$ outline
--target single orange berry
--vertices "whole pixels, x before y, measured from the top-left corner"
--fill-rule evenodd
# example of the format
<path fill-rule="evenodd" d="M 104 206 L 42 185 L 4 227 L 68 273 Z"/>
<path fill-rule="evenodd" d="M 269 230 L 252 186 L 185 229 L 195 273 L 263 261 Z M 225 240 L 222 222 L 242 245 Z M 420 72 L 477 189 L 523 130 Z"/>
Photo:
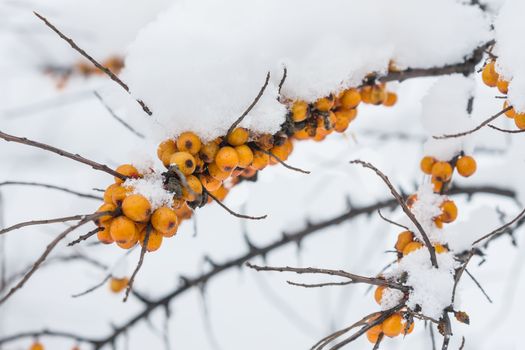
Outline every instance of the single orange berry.
<path fill-rule="evenodd" d="M 402 252 L 409 243 L 413 242 L 414 236 L 414 234 L 410 231 L 404 231 L 399 234 L 395 245 L 395 249 L 399 252 Z"/>
<path fill-rule="evenodd" d="M 275 146 L 269 151 L 271 154 L 269 160 L 269 164 L 273 165 L 279 163 L 279 159 L 281 161 L 285 161 L 288 159 L 290 150 L 288 145 L 285 143 L 279 146 Z"/>
<path fill-rule="evenodd" d="M 248 141 L 249 137 L 249 131 L 244 128 L 238 127 L 233 130 L 227 137 L 227 141 L 230 145 L 235 146 L 239 146 L 244 144 Z"/>
<path fill-rule="evenodd" d="M 257 170 L 254 168 L 250 166 L 251 167 L 246 168 L 241 175 L 244 178 L 251 178 L 257 174 Z"/>
<path fill-rule="evenodd" d="M 505 116 L 511 119 L 514 119 L 516 115 L 515 109 L 513 107 L 505 112 Z M 509 105 L 508 101 L 505 101 L 503 105 L 503 110 L 506 110 L 509 106 Z"/>
<path fill-rule="evenodd" d="M 517 113 L 514 119 L 516 127 L 520 129 L 521 130 L 525 130 L 525 113 L 519 113 L 518 115 Z"/>
<path fill-rule="evenodd" d="M 125 216 L 134 221 L 139 222 L 146 222 L 149 220 L 151 213 L 151 205 L 149 201 L 143 195 L 137 194 L 133 194 L 126 197 L 122 203 L 122 209 Z"/>
<path fill-rule="evenodd" d="M 423 244 L 420 243 L 416 241 L 414 241 L 409 243 L 404 247 L 403 252 L 403 256 L 405 256 L 423 247 Z"/>
<path fill-rule="evenodd" d="M 224 187 L 225 186 L 220 186 L 218 189 L 210 193 L 218 200 L 222 202 L 226 197 L 229 191 L 229 190 Z"/>
<path fill-rule="evenodd" d="M 451 200 L 445 200 L 440 206 L 442 213 L 439 217 L 440 220 L 446 223 L 450 223 L 456 220 L 458 214 L 458 210 L 456 204 Z"/>
<path fill-rule="evenodd" d="M 105 226 L 101 227 L 102 229 L 97 232 L 97 237 L 100 242 L 104 244 L 110 244 L 114 242 L 113 238 L 111 236 L 110 232 L 110 228 L 111 222 L 108 222 Z"/>
<path fill-rule="evenodd" d="M 225 146 L 220 149 L 217 154 L 215 159 L 215 163 L 222 171 L 229 172 L 233 171 L 239 163 L 239 158 L 237 153 L 234 148 L 229 146 Z"/>
<path fill-rule="evenodd" d="M 132 241 L 136 237 L 137 229 L 134 222 L 128 218 L 124 216 L 120 216 L 112 220 L 110 227 L 110 234 L 113 240 L 117 242 L 124 243 Z"/>
<path fill-rule="evenodd" d="M 168 139 L 159 144 L 158 148 L 157 149 L 157 154 L 159 159 L 162 160 L 162 157 L 165 152 L 168 152 L 172 154 L 178 151 L 177 146 L 175 141 L 171 139 Z"/>
<path fill-rule="evenodd" d="M 260 150 L 255 150 L 254 153 L 253 151 L 254 155 L 253 161 L 251 166 L 257 170 L 261 170 L 268 166 L 269 162 L 269 158 L 270 158 L 268 154 Z"/>
<path fill-rule="evenodd" d="M 123 164 L 125 165 L 121 165 L 115 169 L 116 172 L 125 176 L 129 178 L 139 178 L 140 176 L 139 172 L 138 171 L 133 165 L 129 164 Z M 116 177 L 115 178 L 115 183 L 120 184 L 124 182 L 124 180 L 120 178 Z"/>
<path fill-rule="evenodd" d="M 499 74 L 496 72 L 495 67 L 495 61 L 490 61 L 492 62 L 487 63 L 483 69 L 482 72 L 482 79 L 485 84 L 490 87 L 495 87 L 497 84 L 499 78 Z"/>
<path fill-rule="evenodd" d="M 35 342 L 30 346 L 29 350 L 43 350 L 45 349 L 42 343 L 41 343 L 37 341 Z"/>
<path fill-rule="evenodd" d="M 335 123 L 334 127 L 335 131 L 339 132 L 340 133 L 344 132 L 348 127 L 351 121 L 354 120 L 357 115 L 357 109 L 345 109 L 339 108 L 335 113 L 336 120 Z"/>
<path fill-rule="evenodd" d="M 139 235 L 138 231 L 137 229 L 136 234 L 132 239 L 127 242 L 117 242 L 117 244 L 120 248 L 128 250 L 132 248 L 137 244 Z"/>
<path fill-rule="evenodd" d="M 383 102 L 383 105 L 387 107 L 390 107 L 395 105 L 397 101 L 397 94 L 393 92 L 387 92 L 386 96 Z"/>
<path fill-rule="evenodd" d="M 202 174 L 198 176 L 204 188 L 208 191 L 214 191 L 218 189 L 222 184 L 222 181 L 216 179 L 210 175 L 208 174 Z"/>
<path fill-rule="evenodd" d="M 107 203 L 106 203 L 102 205 L 101 205 L 97 211 L 97 213 L 109 212 L 113 212 L 117 209 L 115 205 Z M 110 214 L 109 214 L 99 217 L 96 221 L 96 222 L 99 226 L 103 225 L 112 220 L 114 216 Z"/>
<path fill-rule="evenodd" d="M 335 99 L 331 96 L 327 97 L 325 97 L 318 99 L 315 103 L 315 108 L 319 111 L 323 112 L 327 112 L 331 110 L 334 107 L 335 103 Z"/>
<path fill-rule="evenodd" d="M 432 166 L 432 170 L 431 173 L 434 178 L 442 182 L 448 182 L 451 178 L 453 170 L 453 169 L 449 162 L 439 161 Z"/>
<path fill-rule="evenodd" d="M 403 328 L 403 320 L 401 315 L 396 313 L 389 317 L 383 321 L 382 328 L 384 334 L 389 337 L 393 337 L 397 336 L 402 332 Z"/>
<path fill-rule="evenodd" d="M 363 87 L 362 87 L 360 91 L 361 99 L 363 103 L 370 104 L 372 100 L 372 86 L 368 85 Z"/>
<path fill-rule="evenodd" d="M 182 192 L 183 198 L 186 200 L 191 202 L 197 200 L 197 199 L 202 193 L 203 189 L 202 184 L 199 179 L 195 176 L 191 175 L 186 177 L 186 181 L 189 188 L 183 187 Z"/>
<path fill-rule="evenodd" d="M 442 190 L 444 185 L 445 184 L 434 177 L 431 178 L 431 182 L 433 185 L 433 191 L 436 193 L 440 193 Z"/>
<path fill-rule="evenodd" d="M 195 171 L 196 167 L 196 163 L 195 159 L 191 153 L 187 152 L 176 152 L 171 156 L 170 161 L 170 165 L 176 165 L 181 172 L 185 175 L 191 175 Z"/>
<path fill-rule="evenodd" d="M 372 88 L 370 98 L 370 103 L 375 105 L 379 105 L 383 103 L 386 99 L 387 97 L 387 93 L 385 88 L 384 85 L 374 85 Z"/>
<path fill-rule="evenodd" d="M 177 216 L 179 224 L 184 220 L 191 218 L 191 217 L 193 214 L 193 212 L 189 207 L 185 201 L 179 208 L 174 209 L 175 212 Z"/>
<path fill-rule="evenodd" d="M 435 163 L 436 163 L 436 159 L 434 157 L 426 156 L 422 158 L 420 164 L 420 169 L 426 174 L 431 175 L 432 173 L 432 169 Z"/>
<path fill-rule="evenodd" d="M 448 249 L 442 245 L 440 244 L 436 244 L 435 246 L 434 244 L 435 252 L 438 254 L 440 254 L 448 252 Z"/>
<path fill-rule="evenodd" d="M 501 93 L 506 95 L 508 93 L 509 83 L 509 82 L 500 78 L 497 83 L 497 87 L 498 89 Z"/>
<path fill-rule="evenodd" d="M 123 201 L 128 195 L 131 191 L 131 189 L 132 188 L 119 186 L 119 187 L 114 189 L 112 195 L 112 203 L 117 206 L 121 206 Z"/>
<path fill-rule="evenodd" d="M 366 334 L 369 341 L 374 344 L 377 343 L 380 334 L 383 333 L 382 326 L 381 324 L 377 325 L 376 325 L 368 330 Z"/>
<path fill-rule="evenodd" d="M 162 234 L 153 228 L 146 228 L 140 232 L 139 238 L 139 242 L 141 246 L 144 246 L 144 244 L 146 237 L 148 231 L 149 231 L 149 235 L 146 247 L 147 252 L 152 252 L 158 250 L 162 244 L 163 236 Z"/>
<path fill-rule="evenodd" d="M 374 294 L 374 298 L 377 304 L 380 305 L 382 300 L 383 292 L 386 288 L 385 286 L 378 286 L 375 291 Z"/>
<path fill-rule="evenodd" d="M 238 156 L 239 160 L 238 165 L 236 165 L 240 168 L 245 168 L 251 165 L 254 157 L 253 152 L 249 146 L 243 144 L 234 148 Z"/>
<path fill-rule="evenodd" d="M 202 144 L 200 139 L 195 133 L 191 132 L 185 132 L 180 134 L 176 142 L 177 147 L 179 151 L 187 152 L 193 155 L 198 153 L 201 148 Z"/>
<path fill-rule="evenodd" d="M 468 156 L 464 156 L 460 158 L 459 158 L 456 164 L 456 168 L 457 168 L 459 174 L 464 177 L 468 177 L 474 174 L 477 168 L 477 166 L 476 162 L 473 157 Z"/>
<path fill-rule="evenodd" d="M 339 101 L 342 108 L 347 109 L 353 109 L 358 106 L 361 101 L 361 96 L 358 90 L 354 88 L 352 88 L 344 91 L 340 96 Z"/>
<path fill-rule="evenodd" d="M 298 140 L 305 140 L 310 138 L 311 137 L 308 132 L 306 128 L 302 128 L 304 129 L 297 130 L 294 132 L 293 137 Z"/>
<path fill-rule="evenodd" d="M 173 209 L 166 207 L 160 207 L 153 212 L 151 219 L 151 223 L 154 228 L 159 232 L 166 237 L 171 237 L 176 234 L 178 227 L 178 220 L 177 215 Z"/>
<path fill-rule="evenodd" d="M 220 168 L 219 167 L 214 161 L 213 163 L 209 164 L 208 167 L 208 171 L 211 176 L 217 180 L 222 181 L 226 180 L 227 178 L 231 176 L 232 171 L 225 171 Z"/>
<path fill-rule="evenodd" d="M 308 105 L 309 104 L 304 101 L 295 101 L 292 106 L 291 110 L 292 114 L 291 116 L 293 121 L 295 122 L 299 122 L 303 121 L 307 118 L 308 112 Z"/>
<path fill-rule="evenodd" d="M 109 286 L 110 290 L 114 293 L 119 293 L 125 289 L 128 286 L 129 280 L 128 278 L 117 278 L 113 277 L 110 279 Z"/>
<path fill-rule="evenodd" d="M 438 217 L 439 218 L 434 218 L 433 221 L 437 228 L 442 229 L 444 224 L 443 225 L 443 221 Z"/>
<path fill-rule="evenodd" d="M 113 204 L 112 197 L 112 195 L 115 190 L 116 189 L 120 187 L 120 185 L 118 184 L 110 184 L 106 189 L 103 196 L 104 202 L 109 204 Z"/>
<path fill-rule="evenodd" d="M 214 141 L 207 143 L 201 147 L 201 149 L 199 153 L 200 158 L 206 163 L 212 163 L 214 160 L 216 155 L 220 148 L 219 144 Z"/>

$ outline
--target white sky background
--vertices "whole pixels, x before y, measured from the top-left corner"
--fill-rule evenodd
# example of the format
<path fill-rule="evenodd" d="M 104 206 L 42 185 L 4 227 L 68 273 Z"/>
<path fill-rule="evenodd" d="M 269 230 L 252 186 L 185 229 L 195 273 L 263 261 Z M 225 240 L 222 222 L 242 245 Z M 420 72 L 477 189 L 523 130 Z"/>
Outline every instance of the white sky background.
<path fill-rule="evenodd" d="M 334 216 L 345 210 L 345 198 L 348 194 L 355 206 L 389 197 L 386 188 L 366 170 L 348 165 L 349 160 L 359 158 L 371 161 L 389 175 L 394 183 L 411 192 L 423 178 L 418 168 L 426 132 L 421 121 L 421 101 L 436 79 L 409 80 L 397 86 L 399 102 L 394 108 L 360 106 L 358 118 L 344 135 L 331 135 L 322 143 L 298 142 L 289 164 L 313 171 L 311 175 L 302 175 L 278 166 L 263 170 L 257 183 L 248 183 L 234 188 L 226 202 L 232 208 L 256 215 L 268 214 L 267 221 L 245 222 L 249 234 L 255 244 L 263 245 L 278 239 L 282 230 L 295 230 L 304 226 L 306 218 L 315 221 Z M 56 38 L 29 12 L 34 8 L 21 1 L 0 2 L 0 16 L 9 20 L 0 22 L 0 130 L 46 142 L 112 166 L 155 154 L 156 140 L 142 141 L 114 121 L 90 92 L 95 89 L 110 97 L 117 111 L 123 115 L 127 110 L 118 103 L 128 97 L 106 79 L 73 79 L 63 91 L 55 91 L 53 80 L 38 71 L 44 50 L 51 52 L 54 62 L 73 62 L 77 56 L 67 45 Z M 218 347 L 213 345 L 207 331 L 200 294 L 196 289 L 186 293 L 171 304 L 173 315 L 169 323 L 170 338 L 173 349 L 306 349 L 333 330 L 343 327 L 378 309 L 370 293 L 365 296 L 366 286 L 329 287 L 317 290 L 288 286 L 286 280 L 315 281 L 307 277 L 272 273 L 259 273 L 243 268 L 221 274 L 207 285 L 206 298 L 210 324 Z M 67 263 L 42 268 L 13 298 L 0 308 L 0 336 L 27 330 L 47 328 L 71 331 L 87 336 L 102 337 L 111 332 L 111 323 L 120 325 L 144 307 L 133 297 L 125 305 L 105 287 L 85 297 L 74 299 L 69 296 L 98 283 L 105 274 L 84 263 Z M 495 303 L 490 305 L 468 277 L 464 277 L 459 294 L 461 309 L 470 313 L 471 326 L 463 326 L 453 322 L 454 337 L 450 348 L 457 349 L 463 335 L 466 339 L 465 349 L 519 349 L 523 303 L 523 232 L 517 232 L 518 247 L 513 247 L 507 238 L 502 238 L 487 251 L 487 262 L 478 268 L 476 259 L 469 269 L 480 281 Z M 218 263 L 246 252 L 241 223 L 214 204 L 197 212 L 198 235 L 194 238 L 192 222 L 185 222 L 176 237 L 166 240 L 159 251 L 147 255 L 135 285 L 138 290 L 154 299 L 176 288 L 180 274 L 194 276 L 210 267 L 202 264 L 202 256 L 207 253 Z M 267 264 L 335 268 L 372 276 L 394 257 L 384 252 L 393 246 L 399 230 L 373 216 L 360 218 L 315 234 L 304 241 L 300 251 L 292 244 L 269 255 Z M 112 179 L 83 165 L 23 145 L 0 143 L 0 180 L 34 180 L 62 185 L 82 191 L 105 187 Z M 472 178 L 458 180 L 465 185 L 492 184 L 524 191 L 516 180 L 524 170 L 521 136 L 502 135 L 490 130 L 479 132 L 475 154 L 479 170 Z M 3 200 L 1 211 L 7 225 L 31 219 L 57 217 L 94 211 L 98 202 L 43 189 L 15 187 L 0 188 Z M 89 27 L 98 37 L 77 40 L 101 59 L 110 46 L 123 51 L 141 26 L 163 9 L 166 1 L 154 1 L 156 10 L 122 26 L 109 26 L 102 16 L 98 27 L 90 15 L 70 28 L 73 36 Z M 34 261 L 53 237 L 64 229 L 62 224 L 23 229 L 9 234 L 5 237 L 7 272 L 18 271 Z M 512 215 L 521 209 L 510 201 L 488 196 L 476 196 L 470 204 L 458 199 L 459 220 L 448 228 L 483 229 L 486 210 L 500 208 Z M 502 100 L 493 100 L 494 91 L 482 85 L 477 77 L 473 118 L 479 122 L 500 109 Z M 431 349 L 428 332 L 418 321 L 414 333 L 404 339 L 399 338 L 384 340 L 381 349 Z M 162 349 L 163 340 L 142 321 L 129 332 L 129 349 Z M 113 246 L 105 247 L 82 245 L 75 248 L 109 265 L 119 260 L 125 252 Z M 151 123 L 145 116 L 130 114 L 127 121 L 150 134 Z M 396 139 L 379 140 L 375 134 L 401 132 L 416 136 L 413 140 L 402 142 Z M 44 338 L 46 348 L 66 349 L 74 345 L 70 341 Z M 163 313 L 160 309 L 150 318 L 156 329 L 163 328 Z M 127 258 L 130 274 L 139 256 L 137 251 Z M 43 108 L 43 101 L 68 101 L 72 103 Z M 372 348 L 364 337 L 349 348 Z M 7 345 L 5 349 L 26 349 L 28 341 Z M 62 246 L 55 254 L 69 253 L 73 249 Z M 58 1 L 49 1 L 49 15 Z M 121 337 L 118 347 L 125 349 L 125 340 Z M 389 217 L 400 218 L 399 212 Z"/>

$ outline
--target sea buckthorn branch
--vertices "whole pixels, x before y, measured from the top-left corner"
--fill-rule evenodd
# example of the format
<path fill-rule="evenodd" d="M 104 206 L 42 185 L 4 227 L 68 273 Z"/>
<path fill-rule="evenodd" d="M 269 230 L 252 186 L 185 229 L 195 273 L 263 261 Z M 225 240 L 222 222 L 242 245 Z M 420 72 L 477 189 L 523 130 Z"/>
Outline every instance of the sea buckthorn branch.
<path fill-rule="evenodd" d="M 83 235 L 80 236 L 75 240 L 69 243 L 68 242 L 68 247 L 73 246 L 79 243 L 88 239 L 103 229 L 99 227 L 96 227 L 96 228 Z"/>
<path fill-rule="evenodd" d="M 37 220 L 33 220 L 19 223 L 6 228 L 0 230 L 0 235 L 7 233 L 11 231 L 25 227 L 37 225 L 51 224 L 56 223 L 61 223 L 70 221 L 74 221 L 81 220 L 87 216 L 86 214 L 80 214 L 76 215 L 51 219 Z"/>
<path fill-rule="evenodd" d="M 513 130 L 500 128 L 492 124 L 489 124 L 488 127 L 493 128 L 491 129 L 497 130 L 504 133 L 514 134 L 521 133 L 525 132 L 525 129 Z"/>
<path fill-rule="evenodd" d="M 56 147 L 51 146 L 47 144 L 31 140 L 24 137 L 19 137 L 5 133 L 0 130 L 0 138 L 8 142 L 13 142 L 22 144 L 48 151 L 84 164 L 91 166 L 93 169 L 105 172 L 113 176 L 123 180 L 128 178 L 105 165 L 96 162 L 83 157 L 77 154 L 74 154 Z"/>
<path fill-rule="evenodd" d="M 379 208 L 377 212 L 381 219 L 382 219 L 387 222 L 391 224 L 404 229 L 408 231 L 410 229 L 406 226 L 405 226 L 393 221 L 393 220 L 386 218 L 382 213 L 380 209 Z"/>
<path fill-rule="evenodd" d="M 146 231 L 143 243 L 141 250 L 139 259 L 138 263 L 127 284 L 125 295 L 122 302 L 126 302 L 133 287 L 133 285 L 135 278 L 139 271 L 142 266 L 144 259 L 145 255 L 147 252 L 148 243 L 150 239 L 152 231 L 152 228 L 149 224 L 146 228 Z"/>
<path fill-rule="evenodd" d="M 272 151 L 265 150 L 255 145 L 254 149 L 255 148 L 264 153 L 269 155 L 272 159 L 274 159 L 279 163 L 288 169 L 298 172 L 306 174 L 310 174 L 312 172 L 295 167 L 294 167 L 288 164 L 280 158 L 271 152 Z"/>
<path fill-rule="evenodd" d="M 427 234 L 421 225 L 412 212 L 408 207 L 401 195 L 397 191 L 386 175 L 370 163 L 359 160 L 354 160 L 349 163 L 354 164 L 358 164 L 366 168 L 373 170 L 383 181 L 386 184 L 395 200 L 401 207 L 403 211 L 407 216 L 414 224 L 418 230 L 421 235 L 428 250 L 430 255 L 430 259 L 433 267 L 438 268 L 435 248 L 430 241 Z"/>
<path fill-rule="evenodd" d="M 515 223 L 519 221 L 525 214 L 525 209 L 523 209 L 517 216 L 507 223 L 496 229 L 476 240 L 471 244 L 474 246 L 489 238 L 502 232 L 513 225 Z"/>
<path fill-rule="evenodd" d="M 205 193 L 211 198 L 221 207 L 227 211 L 230 214 L 236 217 L 244 219 L 255 220 L 262 220 L 267 218 L 267 214 L 260 216 L 251 216 L 238 213 L 232 210 L 228 207 L 220 200 L 212 194 L 205 189 L 203 189 L 204 193 Z"/>
<path fill-rule="evenodd" d="M 0 183 L 0 187 L 12 185 L 31 186 L 47 188 L 60 191 L 78 196 L 82 198 L 85 198 L 97 200 L 102 200 L 102 197 L 86 193 L 83 193 L 59 186 L 50 184 L 36 182 L 14 181 L 5 181 Z"/>
<path fill-rule="evenodd" d="M 83 56 L 87 59 L 101 71 L 105 73 L 110 79 L 114 81 L 119 85 L 127 92 L 131 95 L 129 87 L 108 68 L 102 65 L 98 62 L 90 55 L 84 50 L 77 45 L 74 40 L 68 37 L 64 34 L 55 26 L 51 23 L 44 17 L 36 12 L 33 12 L 38 18 L 44 22 L 46 26 L 56 33 L 62 39 L 68 43 L 72 48 Z M 137 103 L 141 106 L 145 113 L 146 113 L 151 117 L 152 113 L 150 109 L 142 100 L 136 99 Z"/>
<path fill-rule="evenodd" d="M 56 246 L 72 232 L 87 223 L 97 219 L 105 215 L 111 215 L 111 212 L 99 212 L 86 216 L 75 225 L 70 227 L 57 236 L 54 240 L 50 242 L 43 253 L 35 262 L 29 270 L 29 271 L 25 273 L 21 280 L 4 295 L 0 300 L 0 306 L 14 294 L 18 290 L 22 288 L 25 284 L 31 277 L 39 268 Z"/>
<path fill-rule="evenodd" d="M 321 274 L 342 277 L 350 280 L 349 284 L 355 284 L 360 283 L 378 286 L 385 286 L 403 291 L 408 291 L 407 287 L 399 284 L 390 282 L 384 279 L 371 277 L 367 277 L 354 274 L 341 270 L 322 269 L 309 267 L 305 268 L 285 267 L 276 267 L 255 265 L 248 262 L 247 261 L 246 266 L 257 271 L 292 272 L 298 274 Z M 287 282 L 291 284 L 297 284 L 294 283 Z M 314 285 L 306 285 L 310 287 Z"/>
<path fill-rule="evenodd" d="M 111 116 L 127 129 L 137 136 L 138 137 L 142 139 L 146 138 L 145 137 L 142 133 L 139 132 L 130 125 L 124 120 L 118 116 L 115 112 L 105 101 L 102 97 L 97 91 L 93 91 L 95 97 L 99 100 L 102 105 L 108 112 Z"/>

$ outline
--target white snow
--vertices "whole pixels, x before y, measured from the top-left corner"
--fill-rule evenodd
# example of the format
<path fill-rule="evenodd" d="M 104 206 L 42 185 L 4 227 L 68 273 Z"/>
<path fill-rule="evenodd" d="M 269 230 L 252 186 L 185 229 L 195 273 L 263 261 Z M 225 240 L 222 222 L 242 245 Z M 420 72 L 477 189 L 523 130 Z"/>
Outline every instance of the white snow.
<path fill-rule="evenodd" d="M 288 70 L 288 77 L 281 92 L 288 98 L 313 101 L 345 87 L 358 85 L 368 72 L 386 72 L 390 59 L 400 67 L 430 67 L 463 61 L 465 55 L 490 38 L 488 21 L 478 7 L 462 5 L 455 0 L 402 0 L 394 2 L 386 0 L 373 0 L 357 2 L 342 0 L 317 1 L 311 0 L 254 0 L 249 2 L 240 0 L 194 0 L 179 1 L 156 21 L 145 28 L 129 49 L 123 78 L 130 85 L 132 93 L 150 106 L 162 132 L 175 135 L 191 129 L 207 140 L 223 134 L 253 100 L 262 85 L 267 72 L 271 72 L 272 77 L 263 99 L 251 113 L 243 125 L 259 132 L 274 132 L 284 119 L 285 109 L 277 100 L 277 88 L 285 65 Z M 370 18 L 370 25 L 363 27 L 362 18 Z M 377 24 L 373 18 L 382 18 Z"/>
<path fill-rule="evenodd" d="M 509 101 L 518 112 L 525 112 L 525 67 L 523 63 L 525 59 L 525 21 L 523 21 L 523 13 L 525 13 L 525 2 L 521 0 L 507 0 L 501 9 L 495 23 L 495 32 L 496 44 L 494 52 L 498 56 L 496 69 L 505 79 L 510 81 L 508 96 Z"/>
<path fill-rule="evenodd" d="M 471 148 L 470 142 L 473 137 L 469 136 L 459 138 L 439 139 L 432 138 L 432 136 L 438 136 L 446 134 L 451 134 L 472 129 L 475 125 L 467 111 L 467 105 L 469 98 L 473 95 L 474 81 L 461 75 L 453 75 L 440 78 L 432 87 L 428 92 L 422 102 L 422 123 L 429 136 L 429 138 L 424 146 L 424 154 L 428 156 L 432 156 L 439 160 L 446 161 L 450 160 L 462 150 Z"/>
<path fill-rule="evenodd" d="M 146 198 L 147 198 L 150 203 L 153 210 L 163 206 L 172 206 L 173 200 L 173 194 L 164 189 L 163 184 L 163 177 L 159 174 L 153 173 L 143 175 L 143 178 L 135 179 L 129 179 L 124 182 L 123 186 L 129 186 L 133 188 L 133 194 L 140 194 Z"/>
<path fill-rule="evenodd" d="M 403 292 L 397 289 L 389 288 L 385 288 L 382 293 L 381 304 L 381 309 L 384 310 L 388 310 L 398 305 L 404 296 Z"/>
<path fill-rule="evenodd" d="M 434 223 L 433 218 L 440 215 L 442 213 L 440 206 L 445 199 L 446 201 L 446 196 L 439 195 L 434 193 L 431 183 L 422 183 L 418 189 L 417 193 L 417 199 L 411 209 L 412 212 L 421 225 L 431 241 L 434 243 L 443 243 L 442 233 L 442 229 L 439 229 Z M 410 220 L 408 223 L 412 231 L 420 241 L 424 241 L 419 231 L 413 223 Z"/>

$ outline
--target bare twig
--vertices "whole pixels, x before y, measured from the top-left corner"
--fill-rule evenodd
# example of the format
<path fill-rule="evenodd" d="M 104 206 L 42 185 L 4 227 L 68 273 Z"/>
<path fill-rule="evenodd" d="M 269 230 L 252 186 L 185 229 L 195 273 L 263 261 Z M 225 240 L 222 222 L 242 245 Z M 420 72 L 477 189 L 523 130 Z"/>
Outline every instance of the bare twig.
<path fill-rule="evenodd" d="M 113 275 L 109 274 L 105 276 L 105 277 L 102 281 L 82 292 L 75 294 L 74 294 L 70 297 L 74 298 L 77 298 L 88 294 L 96 290 L 105 284 L 112 276 Z"/>
<path fill-rule="evenodd" d="M 401 227 L 399 228 L 404 228 L 405 230 L 410 231 L 410 229 L 408 227 L 393 221 L 389 219 L 384 216 L 383 215 L 380 209 L 377 210 L 379 211 L 377 211 L 380 217 L 385 221 L 396 226 Z"/>
<path fill-rule="evenodd" d="M 86 240 L 96 234 L 103 229 L 99 227 L 98 227 L 85 234 L 80 236 L 75 240 L 69 243 L 68 242 L 68 246 L 72 246 L 77 244 L 85 240 Z"/>
<path fill-rule="evenodd" d="M 138 137 L 144 139 L 145 137 L 144 135 L 136 130 L 130 125 L 116 114 L 112 108 L 108 105 L 97 91 L 93 91 L 94 94 L 111 116 L 127 129 L 137 136 Z"/>
<path fill-rule="evenodd" d="M 217 198 L 207 190 L 203 189 L 208 195 L 210 197 L 218 204 L 229 213 L 234 216 L 240 218 L 254 220 L 259 220 L 264 219 L 268 216 L 267 215 L 259 216 L 251 216 L 240 214 L 235 212 L 229 208 Z"/>
<path fill-rule="evenodd" d="M 516 222 L 522 217 L 525 215 L 525 209 L 523 209 L 514 219 L 493 231 L 483 236 L 472 243 L 473 246 L 479 243 L 488 238 L 492 237 L 492 236 L 502 232 L 503 231 L 514 224 Z"/>
<path fill-rule="evenodd" d="M 133 287 L 133 285 L 135 278 L 139 271 L 143 263 L 145 255 L 147 252 L 147 248 L 152 229 L 149 225 L 146 229 L 146 235 L 145 235 L 138 263 L 128 283 L 123 301 L 124 302 L 126 302 Z"/>
<path fill-rule="evenodd" d="M 475 132 L 483 128 L 502 115 L 513 108 L 512 106 L 509 106 L 496 114 L 490 117 L 484 121 L 474 128 L 470 130 L 458 133 L 452 134 L 446 134 L 439 136 L 433 136 L 434 139 L 441 139 L 456 138 L 466 136 Z"/>
<path fill-rule="evenodd" d="M 36 16 L 44 22 L 46 26 L 47 26 L 57 34 L 65 41 L 75 50 L 88 60 L 100 70 L 107 75 L 127 92 L 130 93 L 129 87 L 109 69 L 105 67 L 98 62 L 90 55 L 84 50 L 77 45 L 72 39 L 68 37 L 64 34 L 56 27 L 52 24 L 44 17 L 36 12 L 33 12 Z M 147 114 L 151 116 L 152 113 L 148 106 L 141 100 L 136 100 L 138 103 Z"/>
<path fill-rule="evenodd" d="M 268 72 L 266 78 L 265 82 L 260 90 L 258 94 L 251 104 L 249 106 L 235 122 L 231 125 L 226 134 L 225 140 L 230 134 L 242 121 L 251 111 L 256 105 L 259 101 L 267 87 L 269 82 L 270 76 L 270 72 Z"/>
<path fill-rule="evenodd" d="M 492 124 L 490 124 L 487 126 L 493 129 L 497 130 L 501 132 L 512 134 L 522 133 L 525 132 L 525 128 L 524 130 L 519 129 L 515 130 L 505 129 L 500 128 Z"/>
<path fill-rule="evenodd" d="M 111 175 L 119 178 L 124 180 L 128 178 L 105 165 L 101 164 L 85 158 L 77 154 L 74 154 L 58 148 L 42 143 L 36 141 L 30 140 L 24 137 L 19 137 L 4 133 L 0 130 L 0 138 L 1 138 L 9 142 L 14 142 L 42 149 L 59 155 L 76 161 L 90 166 L 94 169 L 105 172 Z"/>
<path fill-rule="evenodd" d="M 61 223 L 69 221 L 73 221 L 80 220 L 86 217 L 88 215 L 83 214 L 71 216 L 52 219 L 36 220 L 28 221 L 16 224 L 7 228 L 0 230 L 0 235 L 1 235 L 14 230 L 29 226 L 48 224 L 57 223 Z"/>
<path fill-rule="evenodd" d="M 285 67 L 283 67 L 283 75 L 278 87 L 278 91 L 279 95 L 281 94 L 281 90 L 287 78 L 287 68 Z"/>
<path fill-rule="evenodd" d="M 428 250 L 430 255 L 430 259 L 433 267 L 437 268 L 438 266 L 435 250 L 422 226 L 408 207 L 405 202 L 401 196 L 394 187 L 386 175 L 370 163 L 359 160 L 355 160 L 350 162 L 352 164 L 359 164 L 364 167 L 372 170 L 380 177 L 390 190 L 392 195 L 408 217 L 414 224 L 420 233 L 426 246 Z"/>
<path fill-rule="evenodd" d="M 0 187 L 10 185 L 14 185 L 33 186 L 47 188 L 61 191 L 67 193 L 73 194 L 80 197 L 98 200 L 104 199 L 100 196 L 96 196 L 91 194 L 82 193 L 59 186 L 49 184 L 33 182 L 15 181 L 5 181 L 0 183 Z"/>
<path fill-rule="evenodd" d="M 467 274 L 481 291 L 486 298 L 490 303 L 494 303 L 493 302 L 489 296 L 479 282 L 468 270 L 469 269 L 465 269 L 465 271 Z"/>
<path fill-rule="evenodd" d="M 284 161 L 282 160 L 270 151 L 264 149 L 256 145 L 255 144 L 255 148 L 256 148 L 260 151 L 268 155 L 273 158 L 279 163 L 288 169 L 302 173 L 306 174 L 310 174 L 310 171 L 308 171 L 295 167 L 289 165 Z"/>

